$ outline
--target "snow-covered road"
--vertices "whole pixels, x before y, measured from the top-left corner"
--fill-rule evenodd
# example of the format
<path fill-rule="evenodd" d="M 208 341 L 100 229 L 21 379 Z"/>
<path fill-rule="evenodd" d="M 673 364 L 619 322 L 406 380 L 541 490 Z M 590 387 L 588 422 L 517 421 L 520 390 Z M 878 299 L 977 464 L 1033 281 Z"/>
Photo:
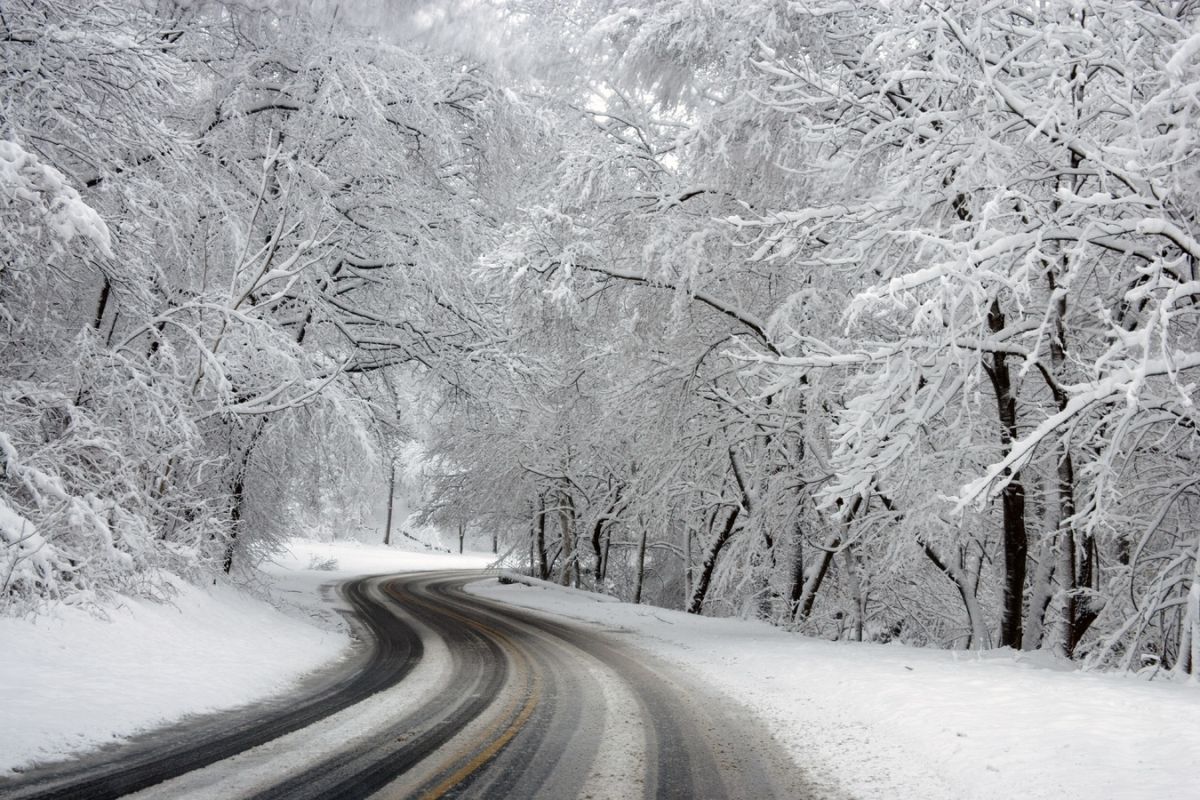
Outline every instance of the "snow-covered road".
<path fill-rule="evenodd" d="M 678 797 L 720 800 L 812 797 L 802 775 L 783 750 L 733 703 L 622 639 L 462 593 L 462 586 L 480 580 L 478 571 L 410 574 L 353 580 L 342 588 L 372 645 L 325 679 L 297 691 L 289 702 L 204 718 L 75 765 L 32 771 L 24 781 L 0 788 L 16 800 L 85 796 L 99 800 L 133 795 L 148 800 L 218 798 L 357 800 L 373 797 L 520 797 L 608 799 Z"/>
<path fill-rule="evenodd" d="M 35 762 L 55 761 L 127 740 L 138 733 L 175 722 L 186 716 L 228 710 L 291 692 L 307 674 L 349 656 L 351 639 L 341 612 L 346 608 L 330 585 L 367 574 L 486 566 L 493 557 L 488 554 L 457 555 L 364 545 L 353 542 L 323 543 L 298 540 L 268 570 L 269 584 L 240 589 L 229 586 L 197 587 L 177 581 L 174 595 L 159 603 L 124 597 L 97 610 L 60 608 L 35 619 L 0 618 L 0 779 Z"/>

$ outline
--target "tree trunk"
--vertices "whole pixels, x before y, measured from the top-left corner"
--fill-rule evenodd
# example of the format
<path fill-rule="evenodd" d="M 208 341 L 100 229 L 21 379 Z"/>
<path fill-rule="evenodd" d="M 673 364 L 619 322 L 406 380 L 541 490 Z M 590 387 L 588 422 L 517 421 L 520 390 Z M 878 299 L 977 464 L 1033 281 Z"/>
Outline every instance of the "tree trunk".
<path fill-rule="evenodd" d="M 852 553 L 852 547 L 848 546 L 841 551 L 847 572 L 850 591 L 854 609 L 851 641 L 863 642 L 863 632 L 867 602 L 866 587 L 863 578 L 861 565 Z"/>
<path fill-rule="evenodd" d="M 943 560 L 932 546 L 922 542 L 923 551 L 938 570 L 954 584 L 960 595 L 971 632 L 968 649 L 984 649 L 990 647 L 990 638 L 982 609 L 979 604 L 970 574 L 965 568 L 961 548 L 959 565 Z"/>
<path fill-rule="evenodd" d="M 543 580 L 548 580 L 550 573 L 545 543 L 546 521 L 545 494 L 538 494 L 538 507 L 535 520 L 536 542 L 536 548 L 538 563 L 538 577 Z"/>
<path fill-rule="evenodd" d="M 842 532 L 835 532 L 827 537 L 821 548 L 821 552 L 816 569 L 803 575 L 802 588 L 795 602 L 794 621 L 798 622 L 807 619 L 811 614 L 817 593 L 827 573 L 834 554 L 842 540 Z M 838 523 L 848 532 L 850 525 L 862 506 L 863 497 L 859 496 L 854 498 L 843 522 Z M 885 505 L 890 506 L 890 502 L 885 499 Z M 795 585 L 793 585 L 793 595 L 795 592 Z"/>
<path fill-rule="evenodd" d="M 234 560 L 234 552 L 240 532 L 243 515 L 243 506 L 246 477 L 251 457 L 256 445 L 264 430 L 266 423 L 260 416 L 252 423 L 254 427 L 247 444 L 239 457 L 231 485 L 230 493 L 232 502 L 230 513 L 231 531 L 224 549 L 223 562 L 223 570 L 227 575 L 231 572 Z"/>
<path fill-rule="evenodd" d="M 1022 644 L 1023 610 L 1027 555 L 1027 536 L 1025 518 L 1025 491 L 1018 472 L 1007 473 L 1011 478 L 1002 491 L 1002 538 L 1004 558 L 1003 600 L 1001 620 L 1000 645 L 1020 649 Z M 990 366 L 986 368 L 995 392 L 1000 429 L 1002 453 L 1007 454 L 1017 436 L 1017 406 L 1006 352 L 994 352 Z M 1003 331 L 1006 322 L 998 300 L 994 298 L 988 313 L 989 328 L 994 334 Z"/>
<path fill-rule="evenodd" d="M 806 575 L 803 584 L 794 618 L 795 622 L 807 619 L 811 615 L 817 593 L 827 573 L 835 551 L 841 542 L 841 535 L 836 533 L 830 535 L 823 544 L 816 569 Z"/>
<path fill-rule="evenodd" d="M 764 527 L 762 534 L 764 553 L 763 562 L 756 565 L 760 572 L 759 581 L 757 612 L 758 618 L 767 621 L 771 620 L 773 616 L 775 596 L 772 585 L 772 579 L 777 568 L 774 537 L 770 535 L 769 531 Z"/>
<path fill-rule="evenodd" d="M 579 577 L 578 556 L 575 545 L 574 536 L 575 512 L 573 500 L 567 491 L 559 491 L 559 518 L 562 543 L 563 563 L 561 568 L 560 581 L 561 585 L 566 586 L 574 584 L 577 589 L 579 583 Z"/>
<path fill-rule="evenodd" d="M 692 554 L 692 538 L 693 529 L 690 524 L 685 524 L 684 529 L 684 568 L 683 572 L 684 582 L 684 593 L 683 602 L 686 605 L 691 596 L 693 579 Z"/>
<path fill-rule="evenodd" d="M 612 538 L 612 531 L 611 526 L 606 525 L 605 527 L 603 540 L 601 566 L 601 572 L 600 581 L 606 580 L 610 562 L 610 554 Z"/>
<path fill-rule="evenodd" d="M 732 509 L 721 532 L 714 538 L 709 547 L 697 578 L 695 588 L 687 608 L 688 613 L 697 614 L 701 612 L 709 587 L 714 569 L 721 551 L 732 535 L 742 508 L 739 504 Z"/>
<path fill-rule="evenodd" d="M 111 291 L 111 285 L 107 276 L 104 276 L 101 292 L 98 300 L 93 322 L 93 328 L 98 334 L 101 328 L 109 299 Z"/>
<path fill-rule="evenodd" d="M 1194 677 L 1200 674 L 1200 546 L 1198 546 L 1193 558 L 1193 567 L 1190 586 L 1186 597 L 1184 614 L 1180 625 L 1179 646 L 1179 655 L 1175 670 L 1179 674 L 1188 674 Z"/>
<path fill-rule="evenodd" d="M 647 531 L 645 525 L 640 525 L 641 530 L 637 552 L 637 557 L 635 581 L 635 589 L 633 599 L 633 604 L 640 604 L 642 596 L 645 566 L 645 560 L 647 540 Z"/>
<path fill-rule="evenodd" d="M 241 507 L 244 493 L 245 479 L 244 460 L 243 468 L 236 477 L 231 488 L 232 505 L 230 513 L 231 527 L 228 538 L 225 544 L 223 559 L 223 571 L 230 575 L 234 561 L 234 554 L 242 520 Z"/>
<path fill-rule="evenodd" d="M 1027 540 L 1024 519 L 1025 497 L 1023 487 L 1015 480 L 1004 489 L 1002 496 L 1003 514 L 1003 540 L 1005 577 L 1004 582 L 1000 645 L 1021 649 L 1022 639 L 1023 605 L 1027 554 Z"/>
<path fill-rule="evenodd" d="M 793 535 L 794 549 L 789 580 L 789 600 L 793 615 L 799 606 L 802 597 L 804 586 L 805 565 L 803 543 L 802 514 L 797 510 L 796 522 L 793 527 Z"/>
<path fill-rule="evenodd" d="M 603 516 L 596 520 L 592 528 L 590 539 L 593 559 L 593 588 L 598 589 L 603 579 L 603 564 L 602 541 L 603 528 L 605 520 Z"/>
<path fill-rule="evenodd" d="M 1036 568 L 1030 586 L 1030 599 L 1023 645 L 1024 650 L 1034 650 L 1046 646 L 1047 634 L 1053 629 L 1047 623 L 1046 616 L 1054 595 L 1054 583 L 1058 569 L 1055 564 L 1056 554 L 1054 544 L 1059 537 L 1048 537 L 1040 543 Z"/>
<path fill-rule="evenodd" d="M 529 531 L 529 542 L 528 565 L 529 574 L 532 576 L 534 572 L 536 560 L 535 547 L 536 549 L 537 527 L 536 515 L 531 515 L 531 523 Z"/>
<path fill-rule="evenodd" d="M 384 542 L 385 546 L 390 546 L 392 528 L 395 484 L 395 475 L 396 471 L 394 458 L 390 465 L 389 484 L 389 490 L 387 506 L 387 512 Z"/>
<path fill-rule="evenodd" d="M 597 518 L 593 526 L 590 539 L 594 562 L 593 587 L 598 589 L 602 584 L 606 576 L 607 564 L 607 547 L 604 534 L 608 526 L 612 522 L 621 497 L 619 487 L 606 510 Z"/>

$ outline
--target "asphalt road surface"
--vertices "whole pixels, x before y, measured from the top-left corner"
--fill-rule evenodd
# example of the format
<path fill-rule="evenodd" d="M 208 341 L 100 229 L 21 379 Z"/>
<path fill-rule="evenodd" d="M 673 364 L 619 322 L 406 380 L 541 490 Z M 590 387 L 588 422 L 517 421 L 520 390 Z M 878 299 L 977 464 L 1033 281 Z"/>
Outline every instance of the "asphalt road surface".
<path fill-rule="evenodd" d="M 366 578 L 342 586 L 363 644 L 350 659 L 313 678 L 293 695 L 273 703 L 188 721 L 81 760 L 32 770 L 16 781 L 0 782 L 0 798 L 214 798 L 295 799 L 412 798 L 578 798 L 624 800 L 639 798 L 728 798 L 739 800 L 811 797 L 803 776 L 777 744 L 737 707 L 671 667 L 624 643 L 621 632 L 578 626 L 466 594 L 461 587 L 480 578 L 477 572 L 440 572 Z"/>

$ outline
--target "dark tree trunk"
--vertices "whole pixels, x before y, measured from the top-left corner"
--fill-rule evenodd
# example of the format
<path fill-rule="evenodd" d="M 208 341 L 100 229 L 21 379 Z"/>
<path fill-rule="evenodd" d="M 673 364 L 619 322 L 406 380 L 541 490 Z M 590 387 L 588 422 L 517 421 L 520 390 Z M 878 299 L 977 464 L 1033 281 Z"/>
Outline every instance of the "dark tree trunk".
<path fill-rule="evenodd" d="M 545 540 L 546 522 L 545 496 L 539 493 L 535 524 L 535 545 L 538 563 L 538 577 L 543 580 L 549 579 L 550 569 L 547 560 L 547 556 Z"/>
<path fill-rule="evenodd" d="M 394 458 L 390 466 L 389 485 L 389 491 L 387 505 L 387 513 L 384 542 L 385 546 L 390 546 L 392 528 L 395 485 L 395 475 L 396 471 Z"/>
<path fill-rule="evenodd" d="M 714 569 L 722 549 L 731 537 L 734 531 L 741 509 L 740 504 L 731 510 L 722 530 L 710 543 L 703 562 L 700 566 L 700 571 L 687 609 L 688 613 L 697 614 L 701 612 L 710 584 Z"/>
<path fill-rule="evenodd" d="M 826 575 L 835 553 L 842 541 L 842 533 L 835 532 L 828 537 L 821 547 L 821 553 L 815 570 L 801 575 L 799 598 L 793 601 L 795 605 L 794 618 L 797 622 L 804 620 L 810 616 L 815 603 L 815 599 Z M 843 522 L 839 523 L 846 531 L 863 505 L 863 498 L 859 496 L 854 498 Z M 890 502 L 884 499 L 884 503 L 890 507 Z"/>
<path fill-rule="evenodd" d="M 634 604 L 640 604 L 642 598 L 645 568 L 645 560 L 647 540 L 647 532 L 646 527 L 642 524 L 640 534 L 637 555 L 635 586 L 633 601 Z"/>
<path fill-rule="evenodd" d="M 1001 618 L 1000 645 L 1020 649 L 1022 642 L 1023 603 L 1027 561 L 1027 537 L 1025 517 L 1025 492 L 1019 471 L 1005 475 L 1011 479 L 1001 493 L 1002 515 L 1002 536 L 1004 559 L 1003 601 Z M 1006 455 L 1017 436 L 1017 406 L 1006 353 L 996 352 L 991 355 L 991 364 L 987 368 L 996 396 L 1002 451 Z M 989 328 L 995 334 L 1005 328 L 1005 318 L 997 299 L 992 302 L 988 315 Z"/>
<path fill-rule="evenodd" d="M 795 617 L 797 621 L 806 619 L 811 615 L 819 589 L 827 573 L 835 551 L 841 542 L 840 535 L 834 534 L 824 544 L 815 572 L 804 579 L 799 604 Z"/>
<path fill-rule="evenodd" d="M 600 583 L 603 579 L 603 565 L 602 538 L 603 528 L 605 520 L 602 517 L 596 520 L 592 528 L 590 539 L 590 543 L 593 555 L 594 572 L 593 573 L 593 582 L 594 588 L 598 588 Z"/>
<path fill-rule="evenodd" d="M 110 296 L 111 286 L 109 279 L 105 276 L 95 312 L 93 323 L 93 328 L 98 334 L 101 328 Z"/>
<path fill-rule="evenodd" d="M 606 580 L 610 562 L 610 555 L 612 536 L 611 526 L 605 526 L 603 539 L 600 581 Z"/>
<path fill-rule="evenodd" d="M 231 529 L 225 545 L 223 560 L 223 570 L 227 575 L 231 572 L 234 561 L 234 553 L 240 531 L 242 519 L 242 505 L 245 483 L 245 466 L 246 458 L 242 463 L 242 468 L 235 479 L 231 488 L 232 506 L 230 515 L 231 523 Z"/>
<path fill-rule="evenodd" d="M 692 551 L 693 528 L 689 525 L 685 525 L 684 534 L 684 591 L 683 602 L 686 603 L 690 600 L 693 580 Z"/>
<path fill-rule="evenodd" d="M 620 502 L 620 491 L 618 490 L 606 511 L 597 518 L 592 529 L 590 539 L 594 562 L 593 588 L 599 588 L 606 576 L 607 564 L 607 547 L 604 534 Z"/>
<path fill-rule="evenodd" d="M 223 570 L 228 575 L 232 569 L 237 541 L 240 535 L 243 518 L 243 507 L 248 466 L 257 443 L 265 429 L 266 421 L 260 417 L 253 422 L 253 429 L 246 446 L 239 457 L 231 485 L 230 493 L 232 502 L 230 514 L 231 530 L 225 546 L 223 560 Z"/>

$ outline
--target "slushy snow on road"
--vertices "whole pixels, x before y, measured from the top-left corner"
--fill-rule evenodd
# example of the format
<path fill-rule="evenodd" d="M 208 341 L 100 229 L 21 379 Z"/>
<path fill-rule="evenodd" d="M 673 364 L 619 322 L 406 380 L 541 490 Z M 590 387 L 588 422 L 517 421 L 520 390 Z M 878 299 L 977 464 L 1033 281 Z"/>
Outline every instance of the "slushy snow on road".
<path fill-rule="evenodd" d="M 330 584 L 363 574 L 486 566 L 492 557 L 483 553 L 463 556 L 363 545 L 353 542 L 323 543 L 296 539 L 267 571 L 273 604 L 227 585 L 202 588 L 174 581 L 175 595 L 161 603 L 125 597 L 103 609 L 102 615 L 62 606 L 34 619 L 0 618 L 0 777 L 37 762 L 56 762 L 192 715 L 230 709 L 288 692 L 308 673 L 342 659 L 351 644 L 347 628 L 336 609 L 342 606 Z M 323 561 L 334 569 L 310 569 Z"/>

